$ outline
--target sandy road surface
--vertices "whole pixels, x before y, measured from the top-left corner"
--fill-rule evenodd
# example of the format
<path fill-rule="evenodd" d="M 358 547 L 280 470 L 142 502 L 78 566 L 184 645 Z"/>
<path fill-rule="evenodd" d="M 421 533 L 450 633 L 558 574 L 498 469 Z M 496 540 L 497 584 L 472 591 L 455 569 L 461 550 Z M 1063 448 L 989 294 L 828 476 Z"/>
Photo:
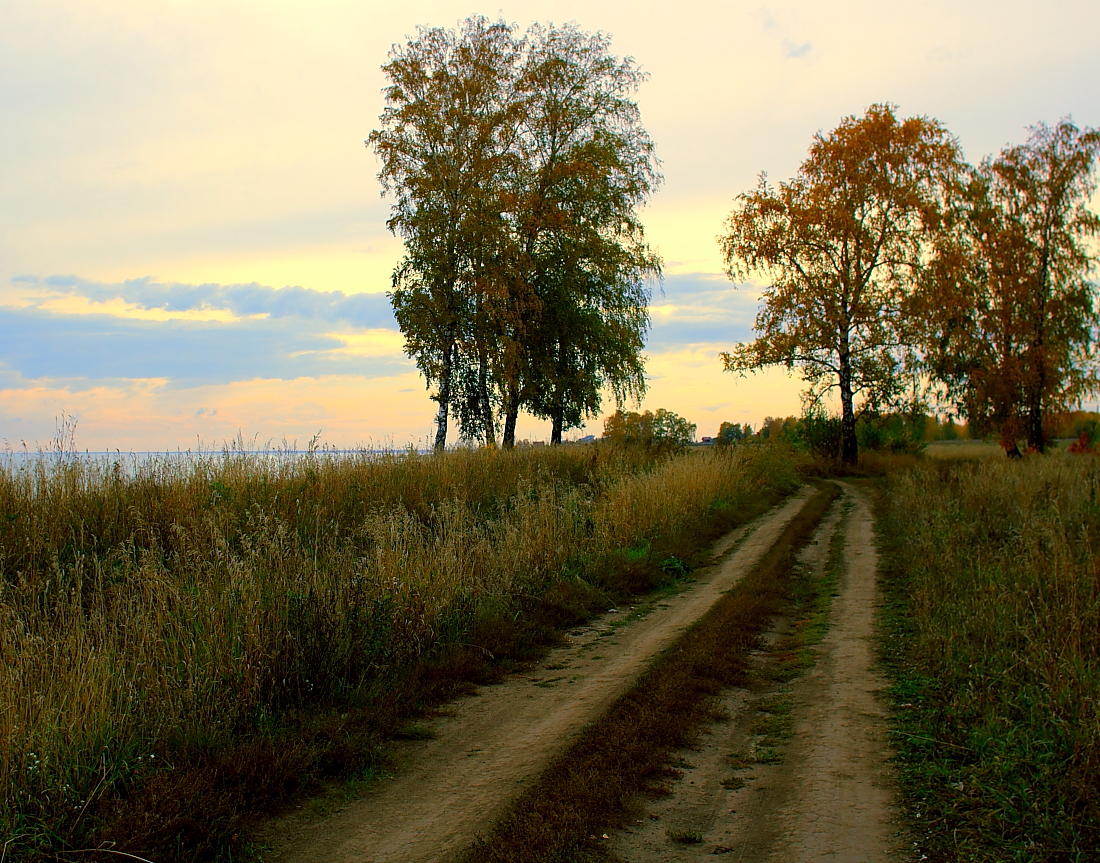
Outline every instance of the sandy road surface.
<path fill-rule="evenodd" d="M 270 850 L 263 858 L 270 863 L 409 863 L 445 860 L 461 851 L 493 824 L 519 792 L 573 739 L 583 726 L 603 713 L 632 683 L 657 653 L 669 645 L 760 559 L 812 493 L 807 488 L 751 524 L 718 541 L 715 547 L 716 563 L 700 573 L 689 589 L 668 599 L 644 617 L 632 619 L 627 610 L 609 614 L 591 626 L 571 634 L 569 643 L 551 652 L 537 669 L 453 703 L 446 715 L 428 722 L 435 738 L 400 746 L 397 774 L 364 797 L 325 817 L 313 816 L 305 809 L 274 822 L 259 838 Z"/>
<path fill-rule="evenodd" d="M 670 795 L 647 804 L 645 813 L 628 829 L 612 835 L 612 847 L 618 856 L 631 863 L 669 863 L 718 859 L 751 863 L 877 863 L 900 859 L 894 827 L 885 712 L 877 694 L 886 686 L 874 667 L 872 638 L 876 596 L 876 554 L 870 508 L 862 492 L 844 484 L 844 495 L 821 525 L 803 556 L 803 565 L 824 568 L 832 535 L 841 523 L 840 506 L 851 505 L 844 525 L 845 565 L 832 606 L 830 628 L 817 648 L 816 662 L 808 672 L 788 685 L 730 691 L 723 700 L 730 721 L 711 726 L 696 749 L 682 753 L 682 777 L 670 787 Z M 743 755 L 754 751 L 753 723 L 780 702 L 790 714 L 790 733 L 777 758 L 765 752 L 763 762 L 744 769 Z"/>

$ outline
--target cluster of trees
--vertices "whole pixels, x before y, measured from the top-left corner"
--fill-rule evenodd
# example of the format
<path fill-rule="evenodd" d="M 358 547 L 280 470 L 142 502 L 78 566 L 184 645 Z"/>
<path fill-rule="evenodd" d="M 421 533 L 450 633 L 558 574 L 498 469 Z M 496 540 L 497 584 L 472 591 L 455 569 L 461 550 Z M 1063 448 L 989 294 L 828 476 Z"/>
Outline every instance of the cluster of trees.
<path fill-rule="evenodd" d="M 632 98 L 643 76 L 631 59 L 612 56 L 607 35 L 586 33 L 573 26 L 534 26 L 521 35 L 505 22 L 471 16 L 458 29 L 424 28 L 404 45 L 395 46 L 385 67 L 387 105 L 368 141 L 380 160 L 383 191 L 395 199 L 387 226 L 404 240 L 406 254 L 395 270 L 390 297 L 408 355 L 416 361 L 437 401 L 435 448 L 443 449 L 451 416 L 466 438 L 494 444 L 501 428 L 505 448 L 514 445 L 516 420 L 521 408 L 552 423 L 551 443 L 599 412 L 602 394 L 609 390 L 620 404 L 646 390 L 642 352 L 648 324 L 649 279 L 660 275 L 660 259 L 648 244 L 637 211 L 660 183 L 652 144 Z"/>
<path fill-rule="evenodd" d="M 743 425 L 736 423 L 722 422 L 714 442 L 720 445 L 726 445 L 742 441 L 753 437 L 754 432 L 750 424 L 747 423 Z"/>
<path fill-rule="evenodd" d="M 972 435 L 969 426 L 957 423 L 952 415 L 938 416 L 918 410 L 910 412 L 862 412 L 856 422 L 856 436 L 859 449 L 899 452 L 915 452 L 932 442 L 966 440 Z M 840 455 L 842 443 L 841 419 L 818 412 L 800 416 L 766 417 L 756 432 L 749 424 L 722 423 L 714 440 L 715 445 L 728 445 L 744 441 L 780 440 L 830 459 Z M 1070 451 L 1091 451 L 1100 445 L 1100 413 L 1080 411 L 1049 414 L 1045 428 L 1046 438 L 1070 441 Z"/>
<path fill-rule="evenodd" d="M 964 161 L 956 141 L 938 121 L 920 117 L 898 120 L 891 105 L 872 105 L 863 117 L 847 117 L 832 133 L 816 136 L 796 177 L 775 187 L 763 175 L 756 189 L 740 195 L 721 242 L 729 276 L 738 281 L 759 273 L 770 280 L 755 325 L 757 338 L 721 355 L 727 369 L 743 373 L 774 364 L 800 369 L 807 382 L 806 405 L 812 414 L 828 391 L 839 391 L 841 456 L 848 463 L 857 457 L 856 409 L 875 411 L 932 396 L 949 405 L 976 430 L 998 432 L 1009 454 L 1018 453 L 1018 438 L 1040 452 L 1046 447 L 1048 418 L 1100 388 L 1097 361 L 1092 349 L 1100 323 L 1096 284 L 1088 279 L 1097 258 L 1088 244 L 1100 233 L 1100 219 L 1086 207 L 1094 190 L 1100 132 L 1069 123 L 1034 127 L 1028 140 L 972 167 Z"/>
<path fill-rule="evenodd" d="M 723 422 L 714 444 L 727 445 L 743 441 L 783 440 L 795 447 L 829 459 L 838 457 L 842 449 L 842 422 L 839 417 L 826 415 L 822 412 L 810 412 L 801 416 L 767 417 L 755 433 L 750 427 Z M 855 427 L 857 444 L 860 449 L 881 450 L 896 452 L 915 452 L 923 448 L 927 442 L 935 440 L 955 440 L 966 434 L 967 429 L 956 425 L 951 417 L 945 417 L 942 423 L 937 417 L 919 411 L 911 413 L 862 414 L 857 418 Z"/>
<path fill-rule="evenodd" d="M 661 408 L 654 412 L 646 411 L 642 413 L 618 410 L 605 420 L 604 439 L 622 444 L 677 449 L 695 442 L 696 425 L 671 411 Z"/>

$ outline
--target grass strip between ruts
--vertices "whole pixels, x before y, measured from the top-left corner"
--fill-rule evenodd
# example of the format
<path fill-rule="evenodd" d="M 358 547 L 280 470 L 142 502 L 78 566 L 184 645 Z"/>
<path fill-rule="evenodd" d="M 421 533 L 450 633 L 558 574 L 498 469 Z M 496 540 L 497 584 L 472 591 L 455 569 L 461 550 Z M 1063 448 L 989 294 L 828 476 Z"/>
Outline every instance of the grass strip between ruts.
<path fill-rule="evenodd" d="M 797 554 L 840 491 L 832 483 L 812 496 L 756 566 L 674 645 L 663 653 L 627 692 L 521 796 L 494 829 L 463 855 L 463 863 L 504 863 L 508 861 L 573 861 L 606 859 L 607 853 L 595 838 L 622 817 L 630 800 L 665 770 L 670 752 L 689 743 L 712 713 L 711 698 L 725 688 L 744 683 L 750 653 L 764 628 L 786 601 Z"/>

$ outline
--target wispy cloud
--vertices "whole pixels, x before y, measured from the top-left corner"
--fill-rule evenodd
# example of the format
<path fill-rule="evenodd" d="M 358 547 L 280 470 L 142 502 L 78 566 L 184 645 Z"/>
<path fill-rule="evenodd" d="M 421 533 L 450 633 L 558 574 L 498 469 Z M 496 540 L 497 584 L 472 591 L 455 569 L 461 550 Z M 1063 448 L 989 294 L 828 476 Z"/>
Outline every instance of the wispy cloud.
<path fill-rule="evenodd" d="M 296 286 L 277 288 L 255 283 L 226 285 L 214 283 L 197 284 L 165 283 L 146 277 L 114 283 L 97 282 L 72 275 L 57 275 L 42 277 L 22 275 L 11 280 L 16 286 L 39 293 L 45 298 L 58 294 L 82 297 L 94 303 L 104 304 L 120 300 L 140 310 L 174 312 L 197 312 L 226 311 L 241 317 L 264 315 L 273 318 L 297 317 L 302 319 L 342 322 L 361 327 L 375 327 L 393 325 L 388 297 L 379 293 L 350 294 L 338 291 L 318 291 Z"/>
<path fill-rule="evenodd" d="M 809 55 L 813 49 L 813 43 L 792 38 L 791 30 L 777 19 L 775 15 L 768 9 L 761 9 L 760 13 L 761 27 L 771 40 L 778 40 L 782 48 L 784 56 L 789 59 L 797 59 Z"/>
<path fill-rule="evenodd" d="M 163 378 L 173 388 L 226 383 L 257 378 L 290 379 L 331 374 L 393 375 L 410 369 L 385 295 L 313 291 L 298 287 L 277 289 L 257 284 L 163 284 L 146 278 L 107 284 L 74 276 L 22 277 L 12 280 L 23 296 L 0 313 L 0 362 L 30 379 L 66 380 L 77 387 L 107 380 Z"/>
<path fill-rule="evenodd" d="M 803 57 L 809 54 L 812 50 L 813 46 L 812 42 L 808 41 L 797 44 L 788 39 L 784 39 L 783 44 L 786 57 L 794 59 Z"/>

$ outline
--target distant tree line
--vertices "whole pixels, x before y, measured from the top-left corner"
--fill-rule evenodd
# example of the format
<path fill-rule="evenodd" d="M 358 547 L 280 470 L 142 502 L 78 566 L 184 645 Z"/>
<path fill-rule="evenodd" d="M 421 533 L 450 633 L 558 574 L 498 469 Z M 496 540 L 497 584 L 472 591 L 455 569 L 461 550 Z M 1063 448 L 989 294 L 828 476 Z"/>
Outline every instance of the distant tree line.
<path fill-rule="evenodd" d="M 838 392 L 840 453 L 844 462 L 855 462 L 858 452 L 857 417 L 903 407 L 911 414 L 927 399 L 947 405 L 979 433 L 997 433 L 1009 455 L 1019 455 L 1018 440 L 1040 453 L 1048 445 L 1050 418 L 1100 390 L 1095 344 L 1100 323 L 1096 283 L 1090 279 L 1097 260 L 1092 242 L 1100 233 L 1100 218 L 1088 209 L 1100 146 L 1100 132 L 1061 121 L 1054 128 L 1039 124 L 1026 141 L 972 167 L 964 161 L 956 141 L 939 122 L 926 118 L 897 119 L 891 105 L 872 105 L 863 117 L 846 117 L 832 133 L 816 135 L 797 176 L 774 187 L 763 175 L 755 189 L 739 196 L 721 241 L 730 277 L 739 281 L 760 273 L 769 280 L 755 324 L 756 338 L 722 355 L 727 370 L 743 373 L 777 364 L 800 369 L 808 385 L 805 399 L 808 416 L 818 415 L 827 392 Z"/>
<path fill-rule="evenodd" d="M 471 16 L 456 29 L 423 27 L 407 44 L 395 46 L 386 65 L 386 107 L 368 141 L 380 160 L 382 189 L 394 199 L 388 227 L 405 241 L 405 255 L 394 271 L 390 296 L 408 355 L 416 361 L 437 402 L 435 449 L 445 447 L 450 418 L 456 419 L 462 436 L 488 444 L 514 445 L 517 416 L 522 409 L 551 422 L 551 443 L 599 412 L 606 391 L 619 403 L 645 393 L 642 350 L 648 325 L 649 279 L 660 275 L 660 259 L 649 246 L 637 211 L 660 183 L 652 144 L 632 98 L 644 76 L 631 59 L 612 56 L 607 35 L 587 33 L 573 26 L 534 26 L 520 35 L 506 22 Z"/>
<path fill-rule="evenodd" d="M 952 415 L 933 415 L 918 409 L 907 412 L 862 412 L 856 422 L 856 439 L 860 450 L 914 453 L 922 450 L 927 444 L 939 441 L 971 440 L 973 431 L 969 425 L 958 423 Z M 842 450 L 842 423 L 840 418 L 820 412 L 810 412 L 800 416 L 766 417 L 755 432 L 749 424 L 722 422 L 716 435 L 710 442 L 719 447 L 744 442 L 782 441 L 825 458 L 839 458 Z M 1070 442 L 1069 448 L 1074 451 L 1096 451 L 1100 446 L 1100 412 L 1069 411 L 1047 415 L 1045 433 L 1047 440 L 1059 439 Z"/>

